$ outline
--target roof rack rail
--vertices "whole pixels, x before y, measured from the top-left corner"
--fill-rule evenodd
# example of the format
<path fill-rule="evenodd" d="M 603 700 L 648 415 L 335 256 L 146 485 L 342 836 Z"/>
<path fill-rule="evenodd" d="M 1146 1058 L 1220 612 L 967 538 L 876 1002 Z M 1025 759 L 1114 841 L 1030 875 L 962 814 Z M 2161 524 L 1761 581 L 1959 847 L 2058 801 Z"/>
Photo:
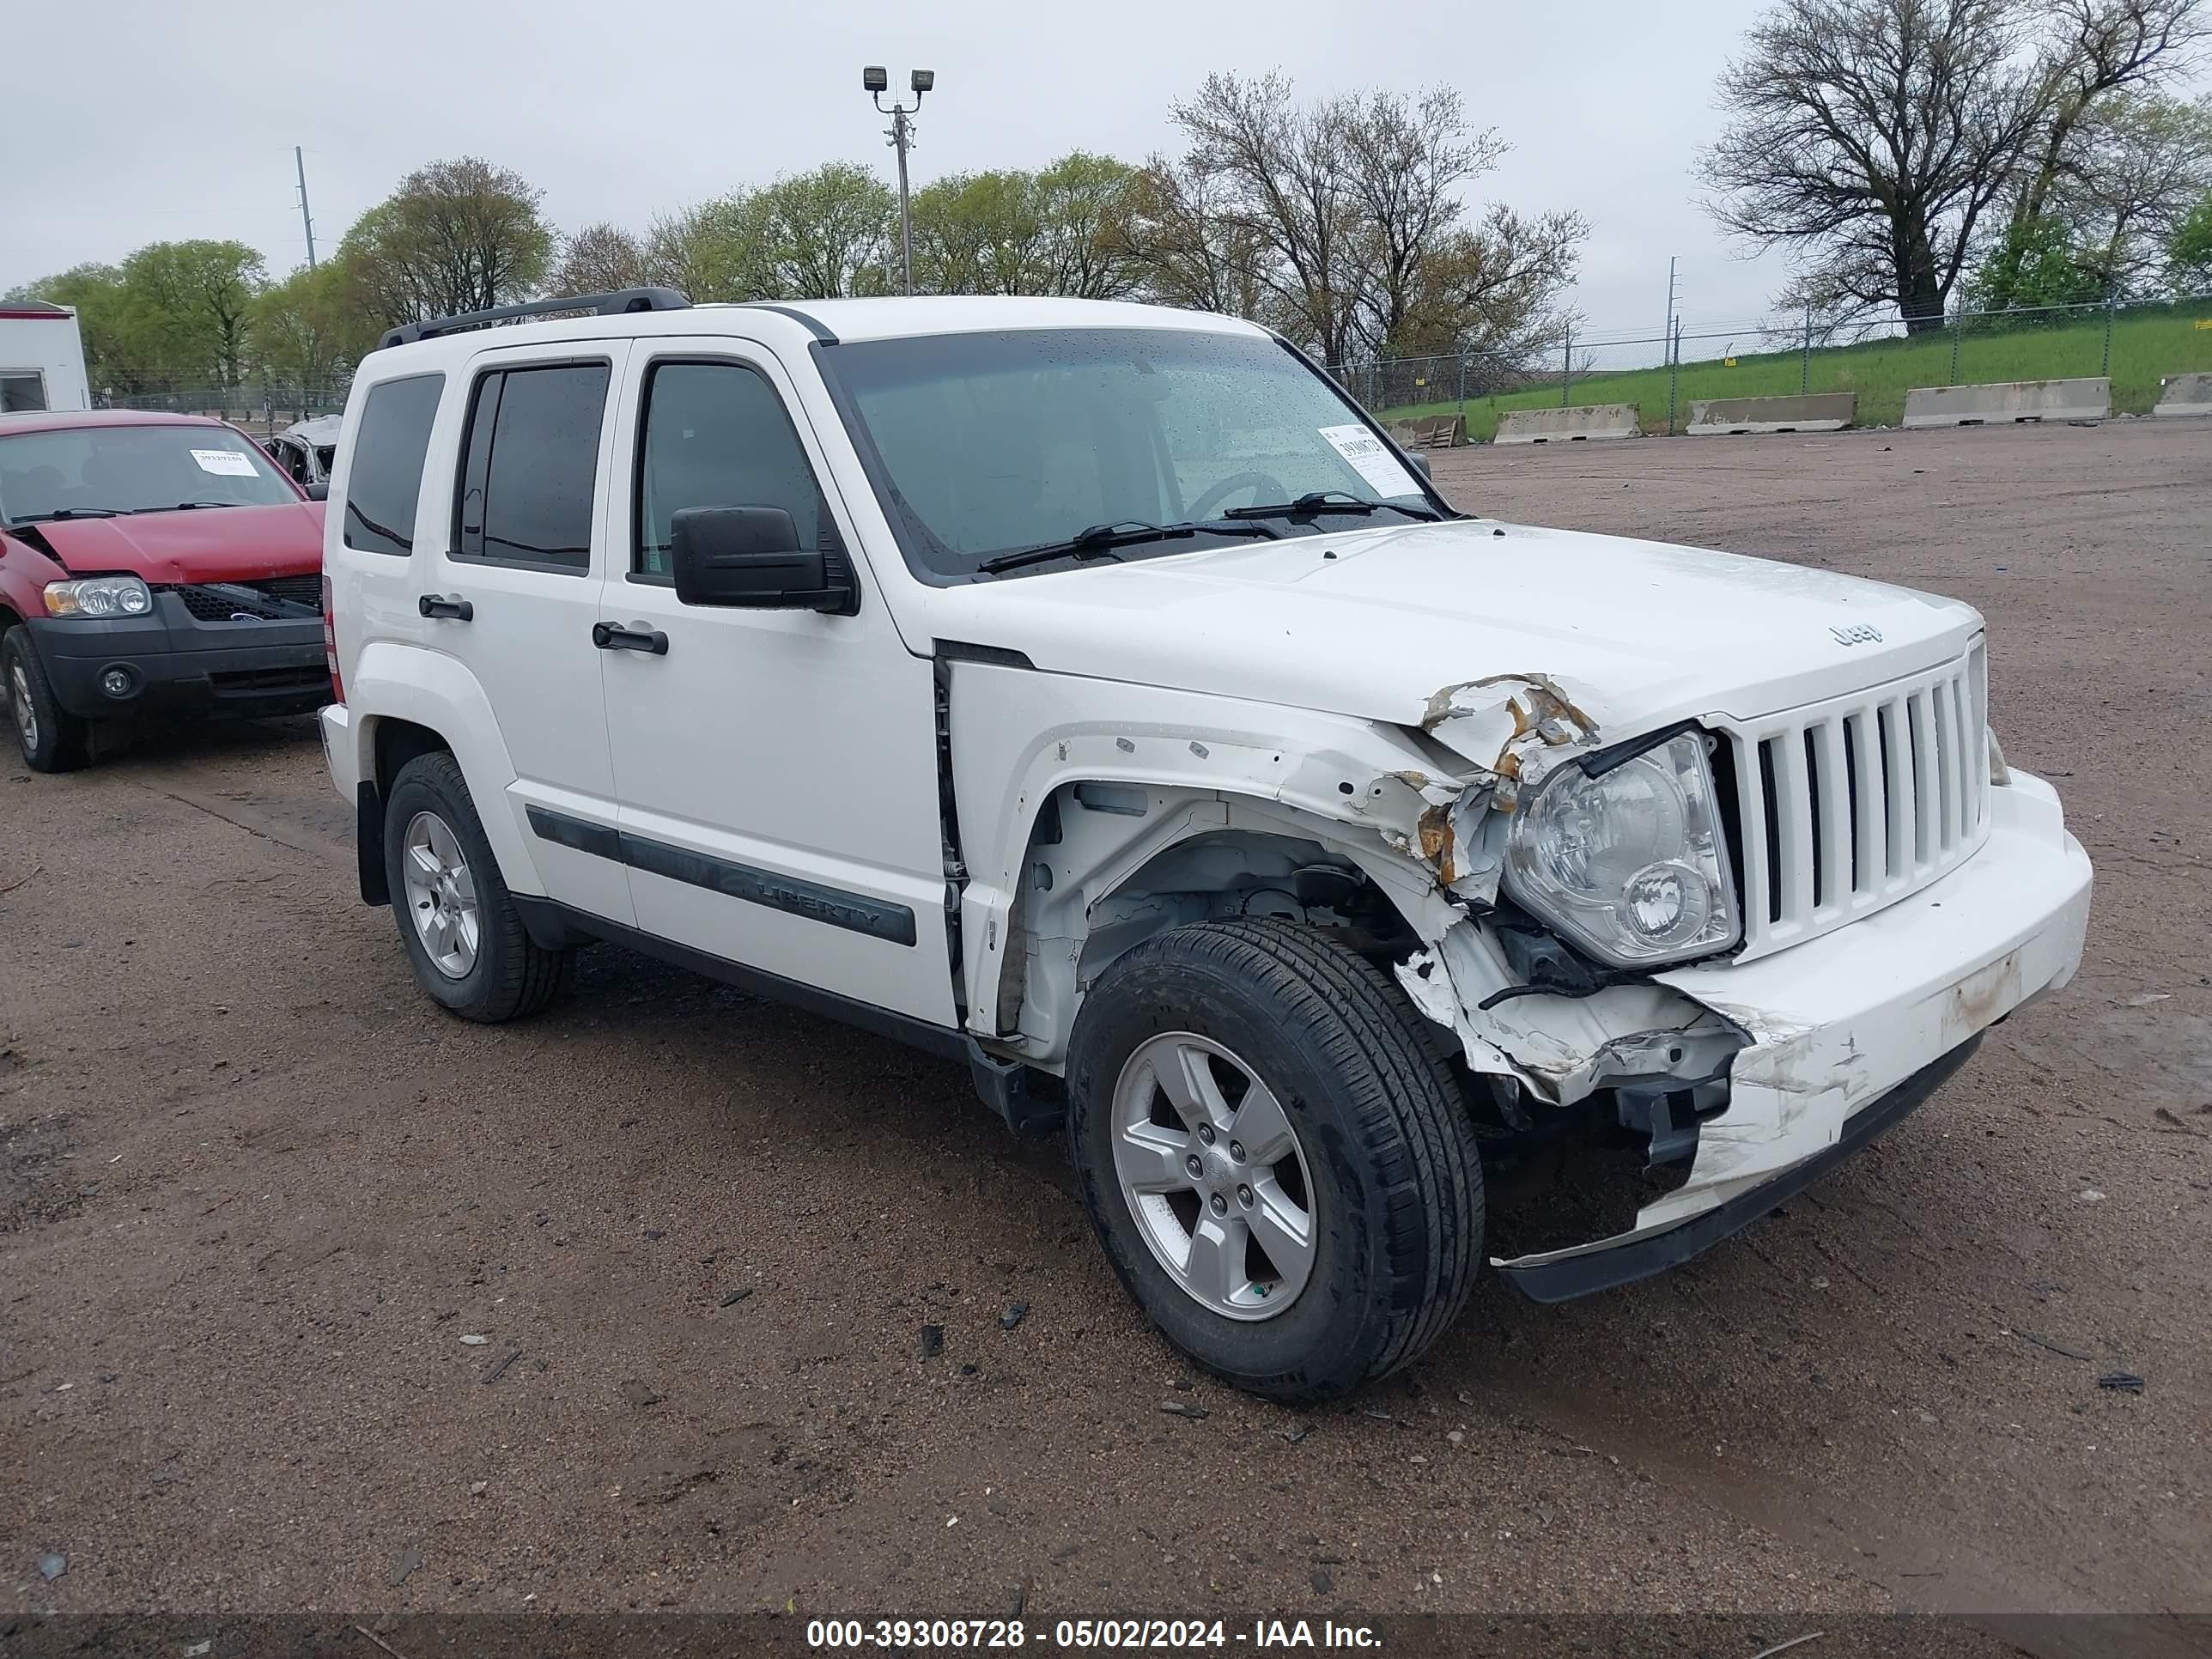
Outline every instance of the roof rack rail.
<path fill-rule="evenodd" d="M 598 294 L 554 297 L 399 325 L 386 331 L 378 342 L 378 349 L 413 343 L 471 328 L 524 318 L 587 311 L 600 316 L 689 308 L 691 303 L 683 293 L 664 287 L 641 287 Z"/>

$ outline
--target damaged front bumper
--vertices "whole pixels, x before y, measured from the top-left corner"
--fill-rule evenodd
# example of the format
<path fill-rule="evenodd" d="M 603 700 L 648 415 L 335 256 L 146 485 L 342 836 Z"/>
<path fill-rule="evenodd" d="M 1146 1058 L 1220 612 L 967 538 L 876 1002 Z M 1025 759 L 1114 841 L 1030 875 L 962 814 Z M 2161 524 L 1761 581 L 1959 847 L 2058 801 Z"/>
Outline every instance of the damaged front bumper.
<path fill-rule="evenodd" d="M 2057 794 L 2042 780 L 2014 771 L 2009 786 L 1991 791 L 1991 830 L 1986 844 L 1969 860 L 1921 891 L 1826 935 L 1747 963 L 1692 966 L 1652 977 L 1750 1038 L 1730 1061 L 1727 1108 L 1701 1121 L 1688 1179 L 1638 1212 L 1632 1229 L 1595 1241 L 1492 1264 L 1533 1297 L 1554 1302 L 1647 1277 L 1680 1262 L 1759 1218 L 1915 1107 L 1965 1062 L 1986 1028 L 2072 978 L 2081 953 L 2093 875 L 2087 855 L 2065 829 Z"/>

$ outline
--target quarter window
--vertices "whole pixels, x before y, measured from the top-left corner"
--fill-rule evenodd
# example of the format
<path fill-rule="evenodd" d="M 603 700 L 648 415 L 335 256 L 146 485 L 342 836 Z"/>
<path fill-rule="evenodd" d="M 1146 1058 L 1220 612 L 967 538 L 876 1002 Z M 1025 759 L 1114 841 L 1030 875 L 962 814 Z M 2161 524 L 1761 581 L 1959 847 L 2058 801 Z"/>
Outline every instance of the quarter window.
<path fill-rule="evenodd" d="M 751 368 L 727 363 L 665 362 L 653 366 L 647 380 L 640 455 L 634 572 L 645 580 L 669 579 L 671 527 L 674 513 L 691 507 L 776 506 L 790 513 L 802 548 L 818 547 L 828 520 L 823 497 L 781 398 L 772 385 Z"/>
<path fill-rule="evenodd" d="M 605 363 L 513 367 L 484 374 L 475 388 L 465 445 L 454 557 L 539 566 L 580 573 L 588 568 L 601 429 L 611 370 Z"/>
<path fill-rule="evenodd" d="M 412 552 L 416 513 L 431 429 L 444 385 L 442 374 L 426 374 L 383 382 L 371 389 L 362 412 L 354 448 L 343 517 L 344 544 L 353 549 L 404 556 Z"/>

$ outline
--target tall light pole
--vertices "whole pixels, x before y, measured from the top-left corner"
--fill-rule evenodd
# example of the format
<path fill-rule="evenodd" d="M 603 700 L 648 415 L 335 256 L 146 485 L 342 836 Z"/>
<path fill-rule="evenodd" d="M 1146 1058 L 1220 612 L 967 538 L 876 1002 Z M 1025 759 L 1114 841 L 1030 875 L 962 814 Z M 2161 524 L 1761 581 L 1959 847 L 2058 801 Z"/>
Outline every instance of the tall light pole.
<path fill-rule="evenodd" d="M 895 102 L 886 109 L 881 100 L 890 83 L 887 70 L 880 65 L 864 68 L 864 88 L 871 93 L 877 110 L 891 117 L 891 125 L 885 133 L 897 155 L 898 187 L 901 223 L 903 291 L 909 295 L 913 294 L 912 246 L 908 164 L 908 152 L 914 143 L 912 115 L 917 112 L 923 95 L 933 88 L 934 70 L 911 70 L 909 82 L 915 101 L 911 106 Z"/>
<path fill-rule="evenodd" d="M 306 240 L 307 262 L 311 269 L 316 268 L 316 262 L 313 221 L 309 209 L 302 149 L 295 145 L 295 167 L 297 171 L 301 209 Z"/>

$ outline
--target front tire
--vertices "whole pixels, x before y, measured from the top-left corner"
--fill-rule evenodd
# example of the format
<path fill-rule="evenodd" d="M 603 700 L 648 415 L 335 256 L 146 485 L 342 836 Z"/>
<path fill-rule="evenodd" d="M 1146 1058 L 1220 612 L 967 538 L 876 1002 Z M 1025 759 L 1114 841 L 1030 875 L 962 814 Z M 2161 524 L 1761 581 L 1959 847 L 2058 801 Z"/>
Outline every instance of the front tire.
<path fill-rule="evenodd" d="M 501 1023 L 538 1012 L 566 988 L 573 977 L 574 951 L 544 950 L 530 938 L 499 870 L 458 763 L 450 753 L 437 751 L 410 759 L 396 776 L 386 804 L 385 845 L 387 890 L 416 981 L 433 999 L 457 1015 L 480 1023 Z"/>
<path fill-rule="evenodd" d="M 20 749 L 27 765 L 36 771 L 56 774 L 83 768 L 91 759 L 90 724 L 61 708 L 27 632 L 20 627 L 9 630 L 0 641 L 0 695 L 4 696 Z"/>
<path fill-rule="evenodd" d="M 1169 1340 L 1201 1365 L 1242 1389 L 1287 1403 L 1335 1399 L 1413 1361 L 1441 1335 L 1463 1306 L 1478 1272 L 1483 1223 L 1482 1174 L 1470 1115 L 1419 1014 L 1370 963 L 1320 930 L 1269 921 L 1238 921 L 1176 927 L 1145 941 L 1114 962 L 1087 995 L 1072 1035 L 1067 1073 L 1071 1146 L 1088 1208 L 1116 1274 Z"/>

